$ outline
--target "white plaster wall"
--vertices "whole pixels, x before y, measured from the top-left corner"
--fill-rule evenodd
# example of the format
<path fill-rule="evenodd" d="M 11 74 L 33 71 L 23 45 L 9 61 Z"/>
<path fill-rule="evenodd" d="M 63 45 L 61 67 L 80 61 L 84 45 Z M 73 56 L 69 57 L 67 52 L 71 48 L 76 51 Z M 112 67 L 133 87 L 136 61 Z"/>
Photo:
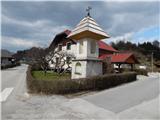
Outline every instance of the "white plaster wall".
<path fill-rule="evenodd" d="M 76 59 L 88 58 L 87 57 L 87 43 L 86 39 L 80 39 L 82 40 L 78 40 L 77 43 L 77 50 Z M 82 47 L 83 51 L 82 53 L 79 53 L 80 47 L 80 42 L 83 42 L 83 49 Z"/>
<path fill-rule="evenodd" d="M 87 58 L 98 58 L 99 54 L 98 43 L 97 41 L 89 38 L 87 38 Z M 95 53 L 91 53 L 91 41 L 95 41 L 96 44 L 95 49 L 96 47 Z"/>
<path fill-rule="evenodd" d="M 84 58 L 82 59 L 95 58 L 93 59 L 98 58 L 99 54 L 98 43 L 99 42 L 95 41 L 96 43 L 96 47 L 95 54 L 91 54 L 91 42 L 90 41 L 94 39 L 88 38 L 83 38 L 85 39 L 78 40 L 77 43 L 77 56 L 76 54 L 77 57 L 75 58 L 80 59 Z M 83 53 L 80 54 L 79 52 L 80 46 L 80 42 L 83 42 Z"/>
<path fill-rule="evenodd" d="M 102 62 L 96 61 L 87 61 L 87 65 L 86 76 L 87 77 L 99 75 L 102 75 Z"/>
<path fill-rule="evenodd" d="M 1 61 L 1 65 L 3 66 L 12 64 L 10 63 L 12 62 L 8 60 L 8 58 L 2 58 Z"/>
<path fill-rule="evenodd" d="M 86 76 L 86 72 L 87 68 L 86 70 L 87 64 L 87 62 L 86 61 L 72 61 L 72 77 L 71 75 L 72 79 L 83 78 L 87 77 Z M 81 65 L 82 70 L 81 68 L 82 71 L 81 74 L 76 74 L 75 68 L 76 70 L 75 66 L 77 62 L 79 62 Z"/>
<path fill-rule="evenodd" d="M 72 79 L 83 78 L 89 77 L 92 76 L 102 75 L 102 62 L 92 61 L 73 61 L 72 64 Z M 81 63 L 82 71 L 82 73 L 80 74 L 76 74 L 75 71 L 75 65 L 77 62 Z"/>

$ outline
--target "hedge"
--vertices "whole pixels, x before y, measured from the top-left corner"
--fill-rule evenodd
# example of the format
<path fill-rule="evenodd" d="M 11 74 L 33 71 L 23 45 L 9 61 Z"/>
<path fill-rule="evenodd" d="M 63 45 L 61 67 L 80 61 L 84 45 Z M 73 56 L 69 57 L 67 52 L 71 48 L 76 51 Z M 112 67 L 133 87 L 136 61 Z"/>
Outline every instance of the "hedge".
<path fill-rule="evenodd" d="M 148 76 L 148 71 L 144 69 L 135 69 L 134 71 L 139 75 L 143 75 Z"/>
<path fill-rule="evenodd" d="M 35 79 L 32 75 L 32 68 L 33 67 L 29 66 L 27 72 L 27 84 L 28 92 L 32 93 L 36 93 L 53 94 L 65 94 L 78 92 L 82 91 L 95 90 L 101 90 L 109 88 L 125 83 L 131 82 L 136 80 L 136 73 L 134 72 L 123 73 L 115 74 L 108 74 L 100 76 L 98 76 L 87 78 L 72 80 L 74 79 L 64 80 L 52 80 L 54 81 L 48 80 L 39 80 Z"/>

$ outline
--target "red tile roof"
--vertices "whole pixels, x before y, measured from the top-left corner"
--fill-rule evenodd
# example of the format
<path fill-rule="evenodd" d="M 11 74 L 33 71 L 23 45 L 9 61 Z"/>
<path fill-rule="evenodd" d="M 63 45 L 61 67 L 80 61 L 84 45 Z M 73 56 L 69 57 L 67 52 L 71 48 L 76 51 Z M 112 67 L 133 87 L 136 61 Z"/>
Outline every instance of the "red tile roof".
<path fill-rule="evenodd" d="M 130 57 L 133 57 L 134 63 L 137 63 L 138 62 L 136 58 L 134 57 L 133 53 L 119 53 L 117 54 L 105 54 L 100 56 L 99 58 L 102 59 L 107 59 L 105 58 L 110 57 L 111 58 L 111 62 L 114 63 L 126 63 L 131 61 L 128 61 Z"/>
<path fill-rule="evenodd" d="M 99 48 L 105 50 L 116 52 L 119 52 L 111 46 L 109 46 L 109 45 L 102 41 L 98 41 Z"/>

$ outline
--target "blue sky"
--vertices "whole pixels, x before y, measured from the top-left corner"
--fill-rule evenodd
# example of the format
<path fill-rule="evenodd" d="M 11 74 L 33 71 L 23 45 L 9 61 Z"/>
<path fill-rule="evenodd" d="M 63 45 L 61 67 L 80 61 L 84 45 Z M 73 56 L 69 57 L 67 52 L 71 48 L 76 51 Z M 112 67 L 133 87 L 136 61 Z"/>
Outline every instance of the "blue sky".
<path fill-rule="evenodd" d="M 147 41 L 158 40 L 159 37 L 160 39 L 160 26 L 155 26 L 148 28 L 134 34 L 133 37 L 134 42 L 136 42 L 137 44 L 137 42 L 141 43 Z M 140 41 L 141 40 L 143 41 Z"/>
<path fill-rule="evenodd" d="M 72 30 L 75 26 L 82 18 L 86 16 L 86 10 L 87 6 L 92 6 L 91 15 L 97 22 L 112 38 L 104 40 L 108 43 L 114 42 L 125 39 L 135 43 L 148 41 L 159 40 L 160 35 L 159 34 L 159 14 L 160 16 L 159 9 L 159 2 L 115 2 L 98 2 L 93 1 L 87 2 L 76 2 L 72 1 L 66 2 L 57 2 L 53 1 L 47 2 L 15 2 L 17 1 L 11 2 L 2 2 L 1 19 L 2 41 L 2 48 L 7 50 L 14 51 L 26 49 L 36 46 L 47 47 L 51 43 L 54 38 L 56 34 L 68 29 Z"/>

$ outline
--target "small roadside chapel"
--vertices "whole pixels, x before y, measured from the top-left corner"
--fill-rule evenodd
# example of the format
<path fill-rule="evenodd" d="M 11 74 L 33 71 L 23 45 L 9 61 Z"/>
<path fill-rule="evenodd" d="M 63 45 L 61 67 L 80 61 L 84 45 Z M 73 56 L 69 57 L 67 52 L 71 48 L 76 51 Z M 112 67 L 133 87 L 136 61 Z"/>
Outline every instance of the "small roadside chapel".
<path fill-rule="evenodd" d="M 133 70 L 134 66 L 134 64 L 138 63 L 138 61 L 134 55 L 133 53 L 125 52 L 122 53 L 106 43 L 101 40 L 109 38 L 111 37 L 100 27 L 100 25 L 91 17 L 90 12 L 91 8 L 89 6 L 86 11 L 87 11 L 87 15 L 77 24 L 73 30 L 66 30 L 56 35 L 54 39 L 50 45 L 49 48 L 50 49 L 56 48 L 58 52 L 65 52 L 75 55 L 74 59 L 72 58 L 66 57 L 67 62 L 69 62 L 70 60 L 71 65 L 64 65 L 64 69 L 69 66 L 70 69 L 71 67 L 71 78 L 73 79 L 84 78 L 88 77 L 101 75 L 107 73 L 107 71 L 106 67 L 108 68 L 112 67 L 113 69 L 117 67 L 120 72 L 120 69 L 126 66 L 130 68 L 130 70 Z M 106 66 L 104 65 L 104 61 L 112 65 Z M 51 69 L 56 69 L 52 64 L 51 62 L 50 65 Z M 54 62 L 58 61 L 58 57 L 56 57 L 56 61 Z"/>
<path fill-rule="evenodd" d="M 74 60 L 72 60 L 72 79 L 79 78 L 84 78 L 92 76 L 101 75 L 102 75 L 102 61 L 99 59 L 98 58 L 99 56 L 98 41 L 110 37 L 105 32 L 96 22 L 90 15 L 90 14 L 89 10 L 92 8 L 88 8 L 87 10 L 88 12 L 87 16 L 81 20 L 77 26 L 72 31 L 69 35 L 68 38 L 72 39 L 77 41 L 77 50 L 76 59 Z"/>

